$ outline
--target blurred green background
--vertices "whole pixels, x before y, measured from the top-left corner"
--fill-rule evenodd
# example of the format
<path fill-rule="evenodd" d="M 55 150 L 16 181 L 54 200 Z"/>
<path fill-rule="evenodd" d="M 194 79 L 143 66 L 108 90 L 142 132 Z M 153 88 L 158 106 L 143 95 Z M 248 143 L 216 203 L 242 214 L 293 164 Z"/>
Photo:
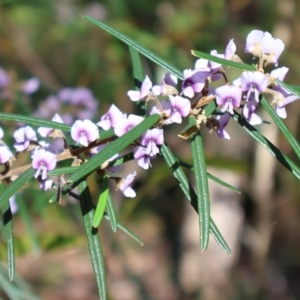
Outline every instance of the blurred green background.
<path fill-rule="evenodd" d="M 213 174 L 241 189 L 242 195 L 234 194 L 215 186 L 211 187 L 213 216 L 234 253 L 229 257 L 212 244 L 206 254 L 201 252 L 198 243 L 198 223 L 195 213 L 189 207 L 166 166 L 158 158 L 149 172 L 139 171 L 136 183 L 137 199 L 124 199 L 116 192 L 114 196 L 120 219 L 142 238 L 145 244 L 142 248 L 122 233 L 113 234 L 106 223 L 102 223 L 100 231 L 105 253 L 111 299 L 121 300 L 148 299 L 300 299 L 300 259 L 300 220 L 299 182 L 254 142 L 232 122 L 228 130 L 233 138 L 229 141 L 221 141 L 213 134 L 206 133 L 205 145 L 208 164 Z M 245 38 L 252 29 L 268 31 L 285 42 L 286 48 L 279 61 L 279 66 L 286 66 L 290 69 L 285 81 L 290 84 L 300 85 L 300 0 L 251 1 L 247 0 L 210 1 L 206 0 L 145 1 L 131 0 L 84 1 L 66 0 L 27 0 L 22 1 L 2 0 L 0 6 L 0 65 L 18 82 L 34 76 L 40 79 L 42 84 L 38 92 L 26 100 L 26 107 L 16 101 L 1 103 L 2 111 L 29 114 L 36 110 L 50 94 L 55 94 L 63 87 L 88 87 L 99 101 L 99 112 L 93 121 L 97 121 L 113 102 L 126 113 L 134 112 L 135 107 L 125 93 L 134 87 L 129 50 L 125 45 L 82 18 L 85 14 L 103 21 L 147 47 L 181 70 L 193 67 L 195 60 L 190 53 L 191 49 L 209 52 L 213 49 L 223 52 L 229 40 L 233 37 L 238 49 L 237 54 L 246 62 L 251 62 L 251 58 L 243 53 Z M 19 195 L 20 210 L 14 217 L 17 257 L 17 270 L 32 286 L 32 291 L 43 299 L 97 299 L 97 292 L 88 255 L 86 242 L 78 205 L 66 198 L 61 206 L 47 203 L 51 193 L 43 193 L 33 184 Z M 191 162 L 189 144 L 175 137 L 182 127 L 174 126 L 167 135 L 168 142 L 180 158 Z M 272 124 L 258 127 L 281 149 L 296 161 L 291 149 Z M 290 105 L 286 122 L 293 133 L 299 138 L 299 102 Z M 164 71 L 143 58 L 144 71 L 158 84 Z M 6 257 L 4 239 L 0 239 L 0 258 L 4 266 Z M 96 201 L 98 188 L 91 178 L 91 188 Z M 235 79 L 240 73 L 230 70 L 230 80 Z M 8 134 L 12 132 L 6 122 L 3 127 Z M 125 171 L 132 170 L 137 167 L 132 163 Z"/>

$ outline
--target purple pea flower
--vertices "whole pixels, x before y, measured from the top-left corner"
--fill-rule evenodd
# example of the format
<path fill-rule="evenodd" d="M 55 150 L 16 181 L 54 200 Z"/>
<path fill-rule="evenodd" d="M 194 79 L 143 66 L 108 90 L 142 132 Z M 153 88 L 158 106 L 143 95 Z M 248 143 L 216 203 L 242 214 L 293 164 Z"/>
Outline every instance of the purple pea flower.
<path fill-rule="evenodd" d="M 263 57 L 266 63 L 272 63 L 277 65 L 278 60 L 285 47 L 283 42 L 279 39 L 274 39 L 269 32 L 265 32 L 258 30 L 254 30 L 249 33 L 246 40 L 245 53 L 251 53 L 257 57 Z"/>
<path fill-rule="evenodd" d="M 10 82 L 10 78 L 8 74 L 5 70 L 0 67 L 0 88 L 4 88 L 8 86 Z"/>
<path fill-rule="evenodd" d="M 114 129 L 115 134 L 120 137 L 136 126 L 143 121 L 144 118 L 140 116 L 132 114 L 131 113 L 128 117 L 128 118 L 123 117 L 116 125 Z"/>
<path fill-rule="evenodd" d="M 261 124 L 263 120 L 255 113 L 259 104 L 255 99 L 252 99 L 248 101 L 243 108 L 243 114 L 248 122 L 252 125 L 257 125 Z"/>
<path fill-rule="evenodd" d="M 234 113 L 233 109 L 234 107 L 238 108 L 240 105 L 241 98 L 242 94 L 242 90 L 239 87 L 233 86 L 224 85 L 216 89 L 216 100 L 217 104 L 223 106 L 220 110 L 224 112 L 226 111 L 230 112 L 232 114 Z"/>
<path fill-rule="evenodd" d="M 51 188 L 53 183 L 54 182 L 50 179 L 46 179 L 44 180 L 40 179 L 39 182 L 39 183 L 41 190 L 45 191 Z"/>
<path fill-rule="evenodd" d="M 181 123 L 182 121 L 182 117 L 184 117 L 188 116 L 189 113 L 191 108 L 191 104 L 189 100 L 180 96 L 174 96 L 170 95 L 169 98 L 171 106 L 170 118 L 173 123 Z"/>
<path fill-rule="evenodd" d="M 218 120 L 219 124 L 219 125 L 216 131 L 217 134 L 220 138 L 229 140 L 230 138 L 230 136 L 228 132 L 224 129 L 227 125 L 229 122 L 231 117 L 229 113 L 226 113 L 222 115 L 219 115 L 215 118 Z"/>
<path fill-rule="evenodd" d="M 150 155 L 146 153 L 146 148 L 145 148 L 141 146 L 138 146 L 134 148 L 134 157 L 137 161 L 138 165 L 142 168 L 146 170 L 147 169 L 151 166 L 150 159 L 152 159 L 156 157 L 156 155 L 154 155 L 150 156 Z"/>
<path fill-rule="evenodd" d="M 101 121 L 98 122 L 97 125 L 105 130 L 107 130 L 111 128 L 111 127 L 114 128 L 118 122 L 123 119 L 123 114 L 113 103 L 110 108 L 108 112 L 101 117 Z"/>
<path fill-rule="evenodd" d="M 287 116 L 286 110 L 285 107 L 286 105 L 299 99 L 299 97 L 289 93 L 287 90 L 275 83 L 274 83 L 272 87 L 275 91 L 279 92 L 279 93 L 283 96 L 278 98 L 280 99 L 275 99 L 274 102 L 276 105 L 275 109 L 278 116 L 282 118 L 286 118 Z M 278 79 L 282 81 L 283 81 L 289 69 L 285 67 L 281 67 L 272 71 L 270 74 L 274 79 Z"/>
<path fill-rule="evenodd" d="M 236 46 L 233 39 L 230 39 L 230 40 L 226 47 L 225 52 L 224 54 L 218 54 L 216 50 L 212 50 L 210 53 L 210 54 L 223 59 L 231 60 L 235 54 L 236 50 Z M 209 61 L 209 63 L 208 65 L 212 73 L 215 73 L 221 66 L 221 64 L 215 62 Z"/>
<path fill-rule="evenodd" d="M 176 76 L 168 72 L 165 75 L 163 78 L 161 85 L 157 85 L 153 86 L 152 90 L 154 94 L 158 96 L 161 95 L 165 95 L 176 94 L 177 92 L 176 87 L 175 89 L 178 80 Z"/>
<path fill-rule="evenodd" d="M 132 101 L 136 101 L 140 100 L 144 98 L 148 95 L 149 92 L 152 87 L 152 83 L 148 76 L 146 76 L 141 86 L 141 87 L 140 91 L 132 90 L 128 91 L 128 93 L 127 94 Z"/>
<path fill-rule="evenodd" d="M 146 154 L 150 156 L 153 156 L 159 153 L 159 147 L 158 149 L 157 145 L 162 145 L 164 141 L 163 131 L 162 129 L 154 128 L 155 129 L 150 129 L 145 132 L 142 136 L 142 138 L 141 145 L 145 147 L 146 149 Z"/>
<path fill-rule="evenodd" d="M 48 137 L 52 132 L 53 134 L 54 129 L 45 127 L 39 127 L 37 131 L 38 131 L 39 134 L 43 137 Z M 52 119 L 52 121 L 60 123 L 63 123 L 63 121 L 59 115 L 57 114 L 56 113 Z"/>
<path fill-rule="evenodd" d="M 13 157 L 13 155 L 7 146 L 3 144 L 1 144 L 0 147 L 0 163 L 3 164 L 8 162 L 11 157 Z"/>
<path fill-rule="evenodd" d="M 33 152 L 32 159 L 32 167 L 37 170 L 34 176 L 36 178 L 40 175 L 42 180 L 46 180 L 47 178 L 47 172 L 54 169 L 56 165 L 56 155 L 50 152 L 43 149 L 37 149 Z"/>
<path fill-rule="evenodd" d="M 211 74 L 210 70 L 208 68 L 200 71 L 188 69 L 184 70 L 184 80 L 182 84 L 182 90 L 181 94 L 182 94 L 190 98 L 194 97 L 195 93 L 200 93 L 204 87 L 205 83 L 205 79 L 207 79 Z"/>
<path fill-rule="evenodd" d="M 29 95 L 35 93 L 38 89 L 40 85 L 40 82 L 38 78 L 32 77 L 34 78 L 31 78 L 24 83 L 22 87 L 22 91 L 25 95 Z"/>
<path fill-rule="evenodd" d="M 10 209 L 12 214 L 15 214 L 17 212 L 18 208 L 18 204 L 17 204 L 15 195 L 14 195 L 9 199 Z"/>
<path fill-rule="evenodd" d="M 134 172 L 129 174 L 128 174 L 126 178 L 122 179 L 118 184 L 118 188 L 123 192 L 124 196 L 132 198 L 134 198 L 136 195 L 135 191 L 133 190 L 131 186 L 135 176 L 136 176 L 136 172 Z"/>
<path fill-rule="evenodd" d="M 77 120 L 73 125 L 71 128 L 71 136 L 73 140 L 82 145 L 86 147 L 88 146 L 88 144 L 94 141 L 99 138 L 99 132 L 98 127 L 94 123 L 89 120 Z"/>
<path fill-rule="evenodd" d="M 262 73 L 257 71 L 253 72 L 249 71 L 244 71 L 241 76 L 241 87 L 243 92 L 247 92 L 247 96 L 246 99 L 248 101 L 251 94 L 254 93 L 254 97 L 255 101 L 259 102 L 259 94 L 260 92 L 264 92 L 266 90 L 269 83 L 268 78 Z"/>
<path fill-rule="evenodd" d="M 29 147 L 31 141 L 37 141 L 37 139 L 35 131 L 29 126 L 24 126 L 26 127 L 19 128 L 19 129 L 15 131 L 14 135 L 13 135 L 16 142 L 14 145 L 15 149 L 19 152 L 24 151 Z"/>

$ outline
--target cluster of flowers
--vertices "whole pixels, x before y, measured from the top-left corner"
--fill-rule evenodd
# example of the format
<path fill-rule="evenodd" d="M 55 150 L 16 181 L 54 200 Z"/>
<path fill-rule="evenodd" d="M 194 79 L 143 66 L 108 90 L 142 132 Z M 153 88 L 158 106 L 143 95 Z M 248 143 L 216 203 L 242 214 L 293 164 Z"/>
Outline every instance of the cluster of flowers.
<path fill-rule="evenodd" d="M 30 95 L 36 92 L 40 86 L 40 82 L 38 78 L 33 77 L 25 81 L 19 82 L 15 82 L 14 78 L 7 71 L 0 67 L 0 95 L 1 99 L 12 99 L 13 97 L 12 90 L 16 89 L 17 90 L 21 92 L 25 95 Z M 11 87 L 14 86 L 14 88 Z"/>
<path fill-rule="evenodd" d="M 59 90 L 57 94 L 48 96 L 42 104 L 38 108 L 33 115 L 40 118 L 51 119 L 59 110 L 61 118 L 65 124 L 73 124 L 76 119 L 91 119 L 95 118 L 98 108 L 98 101 L 94 97 L 92 92 L 88 88 L 84 87 L 70 88 L 72 87 L 66 87 Z"/>
<path fill-rule="evenodd" d="M 151 166 L 151 160 L 155 158 L 159 152 L 159 147 L 164 143 L 163 126 L 175 123 L 181 123 L 184 117 L 193 116 L 200 122 L 204 122 L 207 127 L 216 131 L 220 138 L 231 139 L 225 128 L 235 110 L 243 114 L 250 124 L 255 125 L 262 123 L 262 120 L 256 113 L 260 100 L 259 93 L 268 93 L 272 95 L 277 114 L 282 118 L 286 117 L 285 106 L 298 98 L 290 93 L 276 83 L 275 79 L 283 80 L 288 70 L 286 67 L 277 68 L 269 74 L 264 74 L 264 67 L 269 64 L 277 66 L 279 58 L 285 46 L 281 40 L 273 38 L 270 33 L 254 30 L 247 36 L 245 52 L 250 53 L 257 58 L 256 71 L 245 71 L 230 85 L 221 64 L 202 59 L 197 59 L 194 69 L 184 70 L 184 78 L 180 93 L 177 89 L 177 78 L 169 72 L 164 76 L 160 85 L 153 85 L 147 75 L 143 81 L 140 90 L 129 90 L 128 97 L 133 101 L 154 101 L 154 106 L 150 109 L 149 114 L 161 114 L 161 119 L 155 128 L 147 130 L 134 144 L 133 155 L 140 167 L 147 169 Z M 39 180 L 41 188 L 47 190 L 53 186 L 53 182 L 47 176 L 47 172 L 54 169 L 58 161 L 63 160 L 63 155 L 68 150 L 65 138 L 62 132 L 48 128 L 38 128 L 38 133 L 43 137 L 61 138 L 65 142 L 61 152 L 51 150 L 51 145 L 44 142 L 38 142 L 36 132 L 29 126 L 18 129 L 14 134 L 15 142 L 14 146 L 17 152 L 31 151 L 32 166 L 36 171 L 35 177 Z M 116 136 L 120 137 L 136 126 L 142 121 L 143 117 L 134 114 L 126 115 L 113 104 L 96 125 L 90 120 L 90 116 L 82 115 L 82 120 L 76 120 L 71 127 L 71 138 L 79 145 L 83 146 L 81 153 L 85 153 L 87 158 L 103 149 L 104 145 L 99 145 L 99 126 L 104 130 L 113 129 Z M 130 187 L 136 174 L 135 172 L 130 174 L 124 179 L 118 179 L 118 187 L 127 197 L 135 197 L 135 191 Z M 234 41 L 230 40 L 223 55 L 213 50 L 210 54 L 228 60 L 240 61 L 239 57 L 235 54 L 236 48 Z M 75 96 L 74 90 L 64 89 L 56 97 L 77 105 L 84 98 L 81 94 Z M 215 100 L 220 109 L 219 113 L 207 119 L 203 114 L 205 105 Z M 6 164 L 14 157 L 5 144 L 0 144 L 0 164 Z M 80 90 L 90 101 L 84 102 L 85 105 L 95 111 L 96 106 L 87 90 Z M 225 84 L 215 89 L 209 86 L 210 82 L 220 80 L 224 78 Z M 57 113 L 52 120 L 58 122 L 64 122 Z M 56 99 L 50 97 L 47 102 L 56 104 Z M 76 158 L 70 149 L 68 158 Z M 110 172 L 114 172 L 115 168 L 105 169 Z M 168 97 L 161 101 L 157 97 Z M 110 159 L 115 160 L 116 156 Z"/>

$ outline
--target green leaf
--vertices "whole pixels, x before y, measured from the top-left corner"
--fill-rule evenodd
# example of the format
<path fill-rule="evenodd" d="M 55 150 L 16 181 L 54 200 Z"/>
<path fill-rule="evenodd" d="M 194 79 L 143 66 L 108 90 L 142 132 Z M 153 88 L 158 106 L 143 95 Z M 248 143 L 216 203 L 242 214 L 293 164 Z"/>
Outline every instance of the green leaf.
<path fill-rule="evenodd" d="M 117 219 L 116 212 L 113 200 L 112 199 L 110 194 L 108 194 L 107 210 L 110 222 L 111 227 L 114 232 L 118 231 L 117 230 L 118 223 Z"/>
<path fill-rule="evenodd" d="M 14 278 L 15 270 L 15 252 L 14 241 L 13 226 L 12 213 L 11 211 L 9 202 L 8 202 L 3 206 L 2 211 L 3 218 L 4 232 L 6 241 L 7 253 L 7 257 L 8 273 L 9 279 L 11 282 Z M 4 185 L 0 182 L 0 193 L 2 193 L 5 189 Z"/>
<path fill-rule="evenodd" d="M 72 126 L 64 124 L 52 121 L 26 116 L 21 115 L 4 113 L 0 113 L 0 120 L 5 120 L 23 123 L 34 126 L 39 126 L 56 129 L 63 131 L 70 132 Z"/>
<path fill-rule="evenodd" d="M 101 189 L 97 205 L 94 217 L 93 223 L 93 227 L 96 228 L 99 226 L 103 217 L 105 209 L 106 209 L 109 193 L 109 189 L 108 176 L 106 175 L 103 176 L 102 182 Z"/>
<path fill-rule="evenodd" d="M 32 168 L 30 168 L 23 173 L 6 188 L 5 189 L 1 194 L 0 197 L 0 208 L 4 206 L 9 200 L 9 198 L 13 196 L 17 191 L 21 189 L 21 187 L 27 183 L 34 175 L 36 171 Z"/>
<path fill-rule="evenodd" d="M 133 68 L 133 75 L 134 79 L 140 81 L 141 83 L 144 79 L 144 74 L 142 65 L 140 57 L 138 51 L 131 47 L 129 47 L 131 57 Z M 135 87 L 139 88 L 138 86 Z"/>
<path fill-rule="evenodd" d="M 207 173 L 207 177 L 212 180 L 221 185 L 231 190 L 240 194 L 241 192 L 241 191 L 225 182 L 221 180 L 213 175 L 209 173 Z M 194 172 L 194 167 L 191 165 L 183 161 L 179 160 L 180 165 L 189 169 L 190 170 Z"/>
<path fill-rule="evenodd" d="M 180 79 L 183 80 L 183 75 L 182 71 L 178 70 L 162 59 L 157 55 L 151 51 L 144 47 L 139 44 L 124 34 L 123 34 L 109 26 L 91 17 L 85 16 L 84 18 L 88 21 L 103 29 L 104 30 L 122 41 L 129 46 L 133 48 L 155 63 L 159 65 Z"/>
<path fill-rule="evenodd" d="M 26 230 L 31 246 L 32 251 L 36 254 L 40 254 L 41 253 L 41 249 L 40 245 L 30 214 L 27 204 L 25 203 L 23 198 L 20 197 L 20 195 L 17 195 L 16 198 L 19 210 L 19 213 L 25 225 Z"/>
<path fill-rule="evenodd" d="M 48 176 L 56 176 L 66 174 L 70 174 L 74 173 L 79 170 L 80 167 L 78 166 L 75 166 L 71 167 L 65 167 L 57 168 L 48 172 Z"/>
<path fill-rule="evenodd" d="M 275 111 L 265 98 L 266 97 L 262 97 L 261 102 L 263 106 L 268 113 L 272 118 L 275 123 L 287 140 L 293 149 L 298 158 L 300 159 L 300 146 L 298 142 L 294 136 L 290 131 L 286 125 L 282 120 L 277 114 Z"/>
<path fill-rule="evenodd" d="M 144 78 L 144 74 L 142 64 L 139 53 L 138 51 L 131 47 L 129 47 L 131 57 L 133 68 L 133 77 L 135 82 L 135 86 L 136 90 L 140 89 L 141 83 L 143 82 Z M 138 115 L 139 114 L 141 116 L 146 116 L 147 111 L 147 107 L 145 101 L 138 101 L 137 103 L 139 111 Z"/>
<path fill-rule="evenodd" d="M 256 130 L 256 128 L 249 124 L 242 116 L 235 112 L 235 114 L 233 118 L 235 121 L 239 123 L 239 125 L 243 127 L 249 135 L 259 143 L 270 153 L 284 166 L 290 171 L 299 179 L 300 179 L 300 170 L 296 165 L 294 162 L 280 151 L 277 147 L 260 133 Z"/>
<path fill-rule="evenodd" d="M 68 181 L 70 184 L 68 188 L 64 189 L 64 193 L 68 192 L 76 186 L 76 182 L 80 180 L 85 177 L 91 173 L 104 163 L 108 159 L 128 146 L 143 134 L 146 130 L 150 128 L 158 122 L 161 116 L 154 114 L 144 119 L 139 125 L 138 125 L 125 134 L 114 141 L 110 143 L 100 152 L 95 155 L 86 163 L 82 165 L 78 171 L 71 175 Z"/>
<path fill-rule="evenodd" d="M 179 162 L 170 149 L 165 143 L 161 146 L 160 151 L 173 174 L 173 175 L 177 180 L 181 189 L 188 200 L 191 204 L 194 209 L 198 212 L 197 196 L 193 188 L 190 184 Z M 210 232 L 213 236 L 219 245 L 227 254 L 232 254 L 225 240 L 219 231 L 212 218 L 210 218 Z"/>
<path fill-rule="evenodd" d="M 83 220 L 88 242 L 89 250 L 98 288 L 99 294 L 99 299 L 107 299 L 107 293 L 106 276 L 104 260 L 103 252 L 100 238 L 98 232 L 97 228 L 93 228 L 94 210 L 90 193 L 88 186 L 86 181 L 82 181 L 78 186 L 79 193 L 80 197 L 80 204 Z"/>
<path fill-rule="evenodd" d="M 199 131 L 193 136 L 191 142 L 195 179 L 197 191 L 198 209 L 199 216 L 200 236 L 200 242 L 201 248 L 204 252 L 207 249 L 209 241 L 210 223 L 210 202 L 208 185 L 208 181 L 206 167 L 206 161 L 205 161 L 203 145 L 202 138 Z"/>
<path fill-rule="evenodd" d="M 117 227 L 121 229 L 124 232 L 131 237 L 136 241 L 142 246 L 144 245 L 144 244 L 140 238 L 135 235 L 132 231 L 125 226 L 119 222 L 117 223 Z M 105 213 L 105 218 L 109 220 L 110 220 L 110 217 L 106 214 Z"/>
<path fill-rule="evenodd" d="M 205 53 L 200 51 L 192 50 L 191 53 L 195 56 L 201 58 L 221 64 L 228 67 L 231 67 L 243 70 L 256 71 L 256 69 L 254 66 L 241 63 L 239 63 L 229 60 L 220 58 L 216 56 Z"/>

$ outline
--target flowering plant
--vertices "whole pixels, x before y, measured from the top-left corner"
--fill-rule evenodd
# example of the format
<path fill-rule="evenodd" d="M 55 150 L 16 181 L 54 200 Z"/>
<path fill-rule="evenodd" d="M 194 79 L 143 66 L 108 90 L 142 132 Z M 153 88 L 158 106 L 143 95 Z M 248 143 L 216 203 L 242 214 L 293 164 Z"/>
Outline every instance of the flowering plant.
<path fill-rule="evenodd" d="M 124 178 L 119 177 L 116 173 L 121 165 L 135 159 L 138 166 L 146 170 L 151 167 L 151 161 L 159 156 L 164 159 L 187 199 L 199 214 L 200 246 L 203 251 L 207 250 L 210 233 L 226 253 L 230 254 L 230 249 L 210 215 L 210 206 L 208 178 L 230 189 L 237 190 L 223 181 L 207 173 L 201 130 L 216 131 L 218 138 L 230 140 L 230 133 L 225 129 L 231 118 L 252 137 L 261 144 L 298 178 L 300 178 L 300 169 L 253 126 L 264 123 L 257 110 L 261 105 L 269 114 L 300 158 L 300 146 L 282 120 L 286 115 L 285 106 L 299 98 L 300 94 L 296 89 L 282 82 L 288 70 L 285 66 L 275 69 L 269 74 L 265 73 L 265 67 L 270 64 L 278 65 L 278 60 L 284 48 L 282 41 L 274 38 L 267 32 L 252 30 L 246 40 L 245 52 L 255 57 L 255 64 L 251 65 L 244 64 L 236 54 L 236 47 L 234 41 L 230 40 L 223 55 L 214 50 L 209 54 L 193 50 L 192 54 L 198 58 L 193 69 L 187 69 L 182 72 L 173 67 L 151 52 L 124 35 L 95 19 L 86 16 L 86 19 L 120 39 L 130 47 L 134 71 L 134 78 L 141 83 L 135 90 L 129 90 L 127 94 L 130 100 L 138 103 L 141 113 L 128 115 L 113 104 L 95 123 L 90 120 L 97 106 L 91 94 L 85 90 L 76 91 L 65 89 L 59 93 L 59 98 L 70 105 L 78 105 L 83 97 L 90 100 L 83 101 L 87 109 L 76 116 L 80 119 L 73 120 L 69 115 L 62 117 L 56 113 L 51 121 L 35 117 L 0 113 L 0 120 L 7 120 L 27 124 L 14 132 L 14 155 L 5 143 L 1 129 L 0 162 L 4 167 L 0 177 L 1 184 L 0 207 L 8 217 L 5 221 L 7 240 L 13 241 L 12 218 L 9 200 L 31 179 L 36 178 L 42 191 L 54 190 L 50 202 L 60 202 L 63 195 L 69 195 L 78 200 L 80 204 L 92 262 L 101 299 L 107 299 L 104 259 L 98 229 L 104 216 L 108 219 L 114 232 L 119 228 L 141 243 L 140 239 L 118 221 L 108 182 L 113 181 L 125 197 L 135 197 L 136 193 L 132 186 L 137 172 L 130 173 Z M 181 161 L 173 154 L 164 137 L 164 129 L 174 123 L 182 123 L 186 117 L 189 124 L 179 133 L 179 137 L 190 141 L 193 158 L 193 166 Z M 160 84 L 154 85 L 148 75 L 144 76 L 139 54 L 140 53 L 167 70 Z M 98 202 L 92 199 L 86 177 L 96 172 L 101 188 Z M 10 280 L 14 275 L 14 251 L 12 242 L 8 246 L 8 263 Z M 15 168 L 14 163 L 20 153 L 29 153 L 31 163 Z M 225 71 L 225 67 L 233 67 L 241 70 L 241 75 L 231 82 Z M 194 171 L 196 185 L 195 190 L 191 185 L 183 169 L 184 167 Z M 25 85 L 22 91 L 31 92 L 35 82 Z M 51 139 L 49 143 L 38 139 L 36 132 L 31 126 L 38 127 L 37 132 L 42 138 Z M 49 109 L 55 105 L 55 98 L 48 98 Z M 273 108 L 264 96 L 271 95 Z M 59 165 L 63 161 L 70 161 L 68 167 Z M 211 86 L 211 82 L 219 84 L 216 89 Z M 42 110 L 38 112 L 45 114 L 50 110 Z M 177 81 L 182 80 L 181 87 Z M 154 104 L 148 108 L 150 101 Z M 77 187 L 78 193 L 73 191 Z"/>

